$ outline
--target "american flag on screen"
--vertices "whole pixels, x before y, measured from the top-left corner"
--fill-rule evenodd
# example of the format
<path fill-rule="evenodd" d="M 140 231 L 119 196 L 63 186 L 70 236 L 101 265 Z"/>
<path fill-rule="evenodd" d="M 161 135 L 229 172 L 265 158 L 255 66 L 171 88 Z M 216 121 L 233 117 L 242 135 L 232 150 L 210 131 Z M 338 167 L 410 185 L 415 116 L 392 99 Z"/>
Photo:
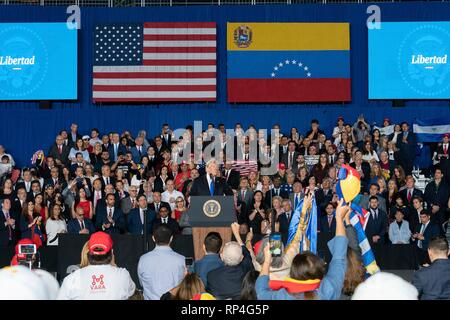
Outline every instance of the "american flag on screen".
<path fill-rule="evenodd" d="M 94 35 L 93 88 L 93 102 L 130 102 L 137 101 L 148 102 L 181 101 L 216 101 L 216 22 L 201 22 L 199 23 L 155 23 L 96 25 Z"/>

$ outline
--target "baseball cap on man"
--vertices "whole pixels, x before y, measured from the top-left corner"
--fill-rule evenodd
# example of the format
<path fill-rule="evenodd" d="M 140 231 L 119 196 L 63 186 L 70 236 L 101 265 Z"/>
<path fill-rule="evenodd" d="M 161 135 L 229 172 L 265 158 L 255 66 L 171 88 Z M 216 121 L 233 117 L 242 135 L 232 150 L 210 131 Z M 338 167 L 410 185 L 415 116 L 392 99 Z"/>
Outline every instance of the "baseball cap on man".
<path fill-rule="evenodd" d="M 449 138 L 450 140 L 450 134 L 449 133 L 445 133 L 443 136 L 443 138 Z"/>
<path fill-rule="evenodd" d="M 103 255 L 108 254 L 111 250 L 113 246 L 113 242 L 109 234 L 100 231 L 92 234 L 89 240 L 88 247 L 89 245 L 89 251 L 91 254 L 98 255 Z"/>

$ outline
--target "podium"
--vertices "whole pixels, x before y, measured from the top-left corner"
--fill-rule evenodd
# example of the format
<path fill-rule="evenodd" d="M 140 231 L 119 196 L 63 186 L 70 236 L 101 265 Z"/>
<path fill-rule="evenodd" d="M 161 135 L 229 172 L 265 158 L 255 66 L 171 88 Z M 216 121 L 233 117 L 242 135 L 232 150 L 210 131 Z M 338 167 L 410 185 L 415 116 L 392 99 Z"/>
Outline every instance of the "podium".
<path fill-rule="evenodd" d="M 190 200 L 191 202 L 189 212 L 189 222 L 192 228 L 193 242 L 196 261 L 204 256 L 203 246 L 205 238 L 209 232 L 218 232 L 221 236 L 224 243 L 231 241 L 232 232 L 230 226 L 234 222 L 236 221 L 236 216 L 234 210 L 234 201 L 233 196 L 191 196 Z"/>

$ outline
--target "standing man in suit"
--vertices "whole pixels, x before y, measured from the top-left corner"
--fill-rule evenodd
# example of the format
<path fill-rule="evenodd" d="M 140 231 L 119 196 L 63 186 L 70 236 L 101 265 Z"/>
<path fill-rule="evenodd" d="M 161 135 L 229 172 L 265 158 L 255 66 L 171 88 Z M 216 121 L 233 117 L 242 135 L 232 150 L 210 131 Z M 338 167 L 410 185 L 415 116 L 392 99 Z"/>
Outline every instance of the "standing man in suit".
<path fill-rule="evenodd" d="M 303 187 L 300 181 L 296 181 L 293 185 L 293 191 L 291 195 L 290 196 L 291 203 L 293 204 L 293 210 L 295 210 L 297 206 L 300 201 L 304 196 L 303 189 Z"/>
<path fill-rule="evenodd" d="M 292 170 L 295 166 L 297 162 L 297 157 L 299 153 L 297 151 L 297 146 L 295 141 L 292 140 L 288 142 L 288 149 L 286 153 L 282 154 L 281 158 L 282 156 L 281 162 L 285 164 L 285 165 L 288 170 L 290 169 Z"/>
<path fill-rule="evenodd" d="M 154 211 L 157 215 L 159 212 L 160 208 L 165 207 L 168 211 L 170 216 L 171 212 L 171 208 L 169 203 L 161 201 L 161 193 L 156 191 L 154 192 L 153 193 L 153 204 L 152 202 L 149 206 L 150 210 Z"/>
<path fill-rule="evenodd" d="M 144 149 L 143 142 L 144 142 L 143 138 L 138 136 L 135 140 L 135 146 L 131 148 L 132 157 L 134 162 L 137 163 L 141 163 L 141 158 L 143 155 L 147 155 L 147 151 Z"/>
<path fill-rule="evenodd" d="M 427 204 L 427 207 L 431 212 L 435 222 L 441 225 L 447 220 L 446 213 L 448 208 L 448 204 L 450 196 L 450 189 L 449 185 L 445 182 L 444 177 L 440 168 L 436 168 L 434 175 L 434 180 L 428 183 L 425 190 L 424 198 Z"/>
<path fill-rule="evenodd" d="M 414 273 L 412 283 L 417 289 L 419 293 L 419 300 L 450 300 L 450 261 L 448 257 L 450 253 L 449 244 L 446 238 L 442 237 L 436 237 L 431 239 L 428 246 L 428 253 L 431 263 L 430 267 L 422 268 Z"/>
<path fill-rule="evenodd" d="M 144 228 L 144 216 L 147 215 L 147 233 L 149 236 L 152 232 L 153 221 L 155 220 L 156 216 L 155 212 L 149 209 L 147 202 L 147 199 L 145 195 L 139 195 L 138 198 L 138 207 L 131 210 L 127 217 L 128 225 L 127 230 L 132 234 L 139 235 L 143 234 Z"/>
<path fill-rule="evenodd" d="M 171 145 L 172 141 L 172 134 L 171 134 L 169 125 L 166 123 L 165 122 L 162 126 L 161 134 L 160 137 L 162 141 L 162 142 L 166 149 L 169 149 Z"/>
<path fill-rule="evenodd" d="M 326 214 L 319 217 L 319 229 L 321 233 L 329 235 L 331 239 L 335 236 L 336 224 L 335 211 L 335 207 L 333 203 L 332 202 L 328 202 L 325 206 L 324 210 Z"/>
<path fill-rule="evenodd" d="M 424 202 L 422 198 L 418 196 L 414 197 L 412 201 L 413 205 L 413 209 L 408 211 L 410 212 L 410 213 L 407 220 L 408 220 L 410 228 L 410 230 L 412 234 L 416 232 L 416 229 L 420 228 L 421 223 L 421 219 L 420 217 L 421 215 L 425 210 L 423 206 Z"/>
<path fill-rule="evenodd" d="M 368 207 L 370 213 L 367 224 L 365 229 L 365 233 L 368 240 L 370 244 L 383 244 L 388 223 L 388 219 L 385 212 L 378 208 L 378 198 L 375 196 L 371 196 L 369 200 L 369 209 Z"/>
<path fill-rule="evenodd" d="M 285 199 L 282 203 L 283 209 L 283 213 L 281 213 L 278 217 L 279 227 L 279 231 L 281 234 L 283 243 L 286 244 L 288 239 L 289 227 L 293 214 L 292 206 L 290 200 Z"/>
<path fill-rule="evenodd" d="M 399 151 L 399 163 L 404 170 L 406 175 L 410 175 L 411 174 L 415 157 L 416 140 L 416 136 L 414 132 L 409 132 L 409 127 L 408 123 L 404 122 L 401 124 L 402 132 L 397 138 L 397 142 L 396 144 Z"/>
<path fill-rule="evenodd" d="M 18 214 L 11 210 L 12 206 L 10 198 L 5 198 L 2 204 L 2 208 L 0 212 L 0 247 L 12 247 L 16 244 L 17 238 L 17 233 L 18 227 L 16 230 L 16 222 L 18 226 Z"/>
<path fill-rule="evenodd" d="M 275 176 L 273 180 L 273 187 L 272 189 L 268 191 L 268 193 L 265 198 L 265 202 L 268 207 L 271 207 L 272 203 L 272 198 L 276 196 L 280 196 L 284 199 L 288 199 L 289 198 L 289 194 L 285 191 L 281 189 L 282 180 L 279 176 Z"/>
<path fill-rule="evenodd" d="M 197 178 L 193 182 L 191 189 L 190 196 L 212 196 L 233 195 L 233 191 L 228 185 L 225 180 L 219 177 L 219 168 L 216 159 L 212 159 L 207 162 L 206 167 L 206 174 Z"/>
<path fill-rule="evenodd" d="M 129 195 L 121 200 L 121 204 L 120 207 L 125 215 L 128 215 L 129 212 L 134 209 L 138 207 L 138 201 L 137 197 L 138 193 L 138 187 L 134 185 L 133 185 L 129 187 L 128 192 L 129 190 Z"/>
<path fill-rule="evenodd" d="M 444 133 L 442 144 L 439 145 L 434 155 L 434 159 L 438 162 L 438 165 L 442 172 L 447 183 L 448 184 L 450 185 L 450 144 L 449 142 L 450 138 L 450 134 L 446 133 L 445 135 Z"/>
<path fill-rule="evenodd" d="M 91 234 L 95 232 L 95 228 L 91 220 L 85 218 L 83 208 L 79 207 L 77 207 L 76 212 L 76 217 L 68 222 L 67 229 L 68 233 L 73 234 Z"/>
<path fill-rule="evenodd" d="M 72 123 L 70 129 L 70 133 L 68 134 L 68 138 L 71 144 L 74 145 L 75 145 L 77 140 L 80 139 L 81 139 L 81 135 L 78 132 L 78 126 L 76 123 Z"/>
<path fill-rule="evenodd" d="M 406 188 L 399 192 L 402 197 L 406 206 L 410 207 L 411 209 L 413 204 L 411 200 L 415 197 L 419 197 L 423 198 L 423 194 L 421 190 L 415 188 L 415 182 L 414 178 L 410 175 L 409 174 L 406 178 Z"/>
<path fill-rule="evenodd" d="M 362 152 L 358 150 L 358 151 L 355 152 L 354 162 L 349 164 L 351 165 L 350 166 L 356 169 L 360 175 L 361 177 L 361 189 L 363 192 L 367 191 L 368 185 L 370 181 L 371 177 L 370 176 L 370 167 L 369 163 L 363 161 L 362 156 Z"/>
<path fill-rule="evenodd" d="M 120 138 L 119 134 L 115 132 L 115 133 L 112 134 L 112 141 L 110 145 L 108 146 L 109 158 L 112 162 L 117 162 L 120 153 L 121 154 L 126 154 L 127 151 L 125 146 L 120 143 Z"/>
<path fill-rule="evenodd" d="M 231 189 L 236 190 L 239 188 L 240 180 L 240 173 L 232 168 L 233 162 L 233 160 L 229 159 L 228 158 L 224 164 L 224 168 L 223 173 L 222 175 L 226 182 L 231 188 Z"/>
<path fill-rule="evenodd" d="M 249 182 L 247 177 L 241 177 L 240 180 L 239 189 L 237 193 L 237 201 L 245 203 L 247 209 L 250 205 L 252 201 L 253 197 L 253 192 L 249 187 Z"/>
<path fill-rule="evenodd" d="M 171 217 L 169 215 L 169 210 L 165 207 L 160 207 L 159 212 L 159 217 L 154 220 L 153 225 L 153 230 L 156 230 L 159 226 L 164 225 L 166 225 L 171 231 L 174 235 L 178 234 L 180 231 L 180 227 L 177 221 Z"/>
<path fill-rule="evenodd" d="M 430 263 L 428 255 L 428 249 L 429 243 L 432 238 L 440 235 L 440 230 L 439 226 L 434 223 L 430 221 L 430 212 L 422 211 L 420 216 L 421 224 L 417 226 L 415 232 L 412 236 L 412 240 L 415 242 L 418 255 L 418 259 L 420 264 Z"/>
<path fill-rule="evenodd" d="M 370 185 L 369 190 L 369 195 L 365 195 L 361 196 L 360 202 L 359 204 L 362 208 L 367 209 L 368 209 L 369 205 L 369 201 L 370 197 L 375 196 L 378 198 L 378 206 L 382 211 L 387 212 L 386 207 L 386 200 L 379 193 L 380 188 L 378 184 L 374 183 Z"/>
<path fill-rule="evenodd" d="M 116 202 L 114 194 L 109 193 L 106 197 L 106 206 L 99 207 L 96 219 L 96 226 L 97 230 L 105 232 L 111 234 L 115 233 L 116 234 L 123 233 L 125 229 L 126 222 L 125 217 L 122 211 L 117 207 L 115 207 L 115 202 Z"/>
<path fill-rule="evenodd" d="M 100 178 L 101 179 L 102 189 L 104 190 L 106 185 L 111 184 L 111 185 L 115 185 L 115 181 L 116 182 L 114 177 L 111 177 L 111 169 L 109 165 L 103 165 L 101 169 L 101 174 L 102 174 Z"/>
<path fill-rule="evenodd" d="M 59 134 L 56 138 L 55 143 L 50 149 L 48 155 L 49 153 L 49 156 L 53 157 L 57 165 L 63 165 L 69 166 L 69 161 L 68 157 L 69 157 L 70 150 L 69 146 L 65 145 L 63 137 Z"/>

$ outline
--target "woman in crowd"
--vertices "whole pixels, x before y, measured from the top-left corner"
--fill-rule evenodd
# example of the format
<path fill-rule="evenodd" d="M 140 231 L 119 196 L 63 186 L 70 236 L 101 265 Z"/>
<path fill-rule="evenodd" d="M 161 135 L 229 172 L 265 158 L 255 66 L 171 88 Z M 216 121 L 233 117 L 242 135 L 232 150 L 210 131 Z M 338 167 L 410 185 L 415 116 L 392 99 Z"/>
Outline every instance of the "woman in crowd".
<path fill-rule="evenodd" d="M 371 167 L 370 180 L 369 185 L 372 184 L 377 184 L 379 179 L 380 179 L 384 180 L 384 177 L 382 173 L 380 165 L 378 163 L 374 163 Z"/>
<path fill-rule="evenodd" d="M 273 196 L 272 199 L 272 206 L 275 212 L 276 217 L 277 217 L 283 213 L 283 209 L 282 204 L 283 198 L 279 196 Z"/>
<path fill-rule="evenodd" d="M 404 214 L 403 209 L 397 208 L 395 214 L 395 221 L 390 224 L 388 234 L 389 232 L 389 238 L 392 244 L 409 244 L 411 237 L 411 233 L 408 221 L 404 220 Z"/>
<path fill-rule="evenodd" d="M 48 218 L 48 208 L 45 204 L 44 201 L 44 197 L 42 193 L 40 193 L 36 195 L 34 199 L 34 209 L 35 213 L 41 216 L 43 225 L 45 225 L 46 222 Z"/>
<path fill-rule="evenodd" d="M 184 198 L 180 196 L 180 197 L 177 198 L 175 202 L 175 208 L 172 212 L 172 218 L 177 220 L 177 222 L 179 221 L 181 217 L 187 210 L 185 203 Z"/>
<path fill-rule="evenodd" d="M 300 182 L 302 185 L 302 186 L 306 187 L 308 184 L 308 179 L 309 179 L 308 175 L 309 175 L 306 167 L 301 167 L 298 172 L 297 174 L 297 178 Z"/>
<path fill-rule="evenodd" d="M 190 179 L 190 173 L 188 165 L 185 161 L 183 161 L 180 166 L 180 168 L 179 172 L 176 176 L 174 181 L 175 187 L 178 191 L 182 192 L 184 185 L 185 182 Z"/>
<path fill-rule="evenodd" d="M 254 271 L 249 271 L 245 276 L 242 282 L 242 288 L 241 293 L 240 300 L 257 300 L 257 297 L 255 287 L 256 281 L 259 276 L 259 271 L 258 271 L 252 270 Z M 252 252 L 252 249 L 248 251 Z"/>
<path fill-rule="evenodd" d="M 166 183 L 167 179 L 172 178 L 171 174 L 170 176 L 169 174 L 168 167 L 166 166 L 162 166 L 160 172 L 160 173 L 156 178 L 154 182 L 154 191 L 163 193 L 166 189 Z"/>
<path fill-rule="evenodd" d="M 400 165 L 397 165 L 394 169 L 394 178 L 396 182 L 398 190 L 400 191 L 406 184 L 406 177 L 405 173 L 403 169 Z"/>
<path fill-rule="evenodd" d="M 340 134 L 340 139 L 336 141 L 335 139 L 335 144 L 337 148 L 337 152 L 345 151 L 346 150 L 346 146 L 349 140 L 348 134 L 346 132 L 342 132 L 341 136 Z"/>
<path fill-rule="evenodd" d="M 83 210 L 85 219 L 89 219 L 92 220 L 93 215 L 93 211 L 92 202 L 87 199 L 87 197 L 85 189 L 81 188 L 78 192 L 77 196 L 76 196 L 74 204 L 72 210 L 72 214 L 74 218 L 76 215 L 75 210 L 80 206 Z"/>
<path fill-rule="evenodd" d="M 187 273 L 180 284 L 166 293 L 161 296 L 161 300 L 203 300 L 199 297 L 202 295 L 207 295 L 209 300 L 216 300 L 213 296 L 207 293 L 206 292 L 204 285 L 200 278 L 197 274 L 193 273 Z"/>
<path fill-rule="evenodd" d="M 263 193 L 260 191 L 255 191 L 253 195 L 253 200 L 247 211 L 247 214 L 249 222 L 249 227 L 253 229 L 256 234 L 260 235 L 261 225 L 263 221 L 267 219 L 266 214 L 267 209 L 263 201 Z"/>
<path fill-rule="evenodd" d="M 381 147 L 381 135 L 379 129 L 374 129 L 372 133 L 372 145 L 374 150 L 378 153 L 378 151 Z"/>
<path fill-rule="evenodd" d="M 401 135 L 402 132 L 401 127 L 399 124 L 395 124 L 394 127 L 394 131 L 389 137 L 389 141 L 390 141 L 395 145 L 397 142 L 398 136 Z"/>
<path fill-rule="evenodd" d="M 381 154 L 382 152 L 386 152 L 387 153 L 389 149 L 388 144 L 389 143 L 388 138 L 387 136 L 381 136 L 380 141 L 380 143 L 378 149 L 376 150 L 378 155 L 381 161 Z"/>
<path fill-rule="evenodd" d="M 350 160 L 353 154 L 354 142 L 351 140 L 349 140 L 346 145 L 345 151 L 348 157 L 349 161 L 350 162 L 351 162 Z"/>
<path fill-rule="evenodd" d="M 49 184 L 45 186 L 44 197 L 44 204 L 48 209 L 54 201 L 55 194 L 55 190 L 53 185 L 51 184 Z"/>
<path fill-rule="evenodd" d="M 379 160 L 377 153 L 373 150 L 372 145 L 370 141 L 366 141 L 364 145 L 362 151 L 363 154 L 362 159 L 367 162 L 371 162 L 373 159 L 378 162 Z"/>
<path fill-rule="evenodd" d="M 405 216 L 409 217 L 410 211 L 406 205 L 405 207 L 404 201 L 402 197 L 398 192 L 397 195 L 395 197 L 395 205 L 392 207 L 390 209 L 388 219 L 389 217 L 389 223 L 392 223 L 395 219 L 395 215 L 398 210 L 402 211 L 404 215 Z"/>
<path fill-rule="evenodd" d="M 92 165 L 91 164 L 87 164 L 85 167 L 85 179 L 89 181 L 91 186 L 93 185 L 94 180 L 98 178 L 98 175 L 96 174 L 94 174 L 94 170 Z"/>
<path fill-rule="evenodd" d="M 95 166 L 102 163 L 102 159 L 101 156 L 103 151 L 101 143 L 100 144 L 99 142 L 94 145 L 93 151 L 94 152 L 90 153 L 90 163 L 94 166 Z"/>
<path fill-rule="evenodd" d="M 289 139 L 295 142 L 296 142 L 297 145 L 300 145 L 302 141 L 302 138 L 299 133 L 297 128 L 296 127 L 292 127 L 290 131 L 290 135 Z"/>
<path fill-rule="evenodd" d="M 69 168 L 68 168 L 65 166 L 63 166 L 62 169 L 62 175 L 63 181 L 62 185 L 68 186 L 71 180 L 71 174 Z"/>
<path fill-rule="evenodd" d="M 53 205 L 57 205 L 60 207 L 61 211 L 61 216 L 66 222 L 72 218 L 71 212 L 71 208 L 68 208 L 65 204 L 61 193 L 60 192 L 56 192 L 55 195 L 53 203 Z"/>
<path fill-rule="evenodd" d="M 389 143 L 388 141 L 388 149 L 387 151 L 389 156 L 389 160 L 393 161 L 397 161 L 397 160 L 399 157 L 399 149 L 397 149 L 396 145 L 394 142 L 390 141 Z"/>
<path fill-rule="evenodd" d="M 22 212 L 22 216 L 20 220 L 20 227 L 21 235 L 22 239 L 26 238 L 31 239 L 39 248 L 45 242 L 45 238 L 44 234 L 42 230 L 42 217 L 38 214 L 35 213 L 34 201 L 31 200 L 26 202 L 23 208 Z"/>
<path fill-rule="evenodd" d="M 130 145 L 128 140 L 127 137 L 123 136 L 120 139 L 120 144 L 124 146 L 127 151 L 130 150 Z"/>
<path fill-rule="evenodd" d="M 382 151 L 380 155 L 380 161 L 379 163 L 382 175 L 383 175 L 384 179 L 389 180 L 393 172 L 395 161 L 389 160 L 389 157 L 387 152 L 386 151 Z"/>
<path fill-rule="evenodd" d="M 10 178 L 6 178 L 3 185 L 0 189 L 0 202 L 5 199 L 10 199 L 11 201 L 11 203 L 14 199 L 16 195 L 16 194 L 13 188 L 13 183 L 11 179 Z"/>
<path fill-rule="evenodd" d="M 329 243 L 329 247 L 332 255 L 332 259 L 329 265 L 327 274 L 325 271 L 325 265 L 322 259 L 308 251 L 296 255 L 291 265 L 290 272 L 291 283 L 301 284 L 295 288 L 297 292 L 287 291 L 285 282 L 281 283 L 279 290 L 272 290 L 269 286 L 270 266 L 272 261 L 272 257 L 269 244 L 264 249 L 264 262 L 258 279 L 256 283 L 256 289 L 258 300 L 308 300 L 312 299 L 331 300 L 335 300 L 339 298 L 342 291 L 347 265 L 347 258 L 346 260 L 348 242 L 343 221 L 350 211 L 350 207 L 342 205 L 343 200 L 341 200 L 336 210 L 336 236 Z M 307 283 L 312 286 L 304 287 L 300 285 Z"/>
<path fill-rule="evenodd" d="M 398 191 L 397 185 L 395 180 L 394 179 L 390 179 L 387 185 L 387 189 L 384 194 L 381 195 L 386 199 L 386 207 L 389 208 L 395 206 L 395 201 Z"/>
<path fill-rule="evenodd" d="M 252 191 L 255 191 L 257 188 L 259 183 L 259 172 L 257 171 L 251 171 L 248 176 L 249 184 L 249 186 Z"/>
<path fill-rule="evenodd" d="M 344 121 L 343 117 L 339 117 L 337 121 L 337 124 L 334 128 L 332 134 L 332 136 L 334 140 L 334 144 L 337 146 L 341 143 L 343 134 L 345 133 L 348 139 L 348 135 L 346 131 L 345 130 Z"/>
<path fill-rule="evenodd" d="M 75 164 L 77 163 L 76 159 L 76 155 L 77 153 L 81 153 L 83 156 L 83 160 L 88 163 L 90 162 L 90 158 L 89 153 L 84 147 L 84 144 L 82 139 L 80 138 L 76 140 L 75 146 L 71 148 L 69 155 L 69 160 L 71 160 L 71 164 Z"/>
<path fill-rule="evenodd" d="M 326 177 L 328 170 L 329 167 L 327 155 L 326 153 L 322 153 L 319 157 L 319 162 L 313 166 L 312 170 L 312 174 L 316 179 L 317 184 L 321 184 L 323 179 Z"/>
<path fill-rule="evenodd" d="M 58 234 L 67 232 L 67 226 L 65 221 L 61 215 L 61 208 L 57 203 L 51 207 L 51 212 L 50 217 L 47 221 L 46 225 L 47 241 L 47 246 L 58 246 Z"/>

